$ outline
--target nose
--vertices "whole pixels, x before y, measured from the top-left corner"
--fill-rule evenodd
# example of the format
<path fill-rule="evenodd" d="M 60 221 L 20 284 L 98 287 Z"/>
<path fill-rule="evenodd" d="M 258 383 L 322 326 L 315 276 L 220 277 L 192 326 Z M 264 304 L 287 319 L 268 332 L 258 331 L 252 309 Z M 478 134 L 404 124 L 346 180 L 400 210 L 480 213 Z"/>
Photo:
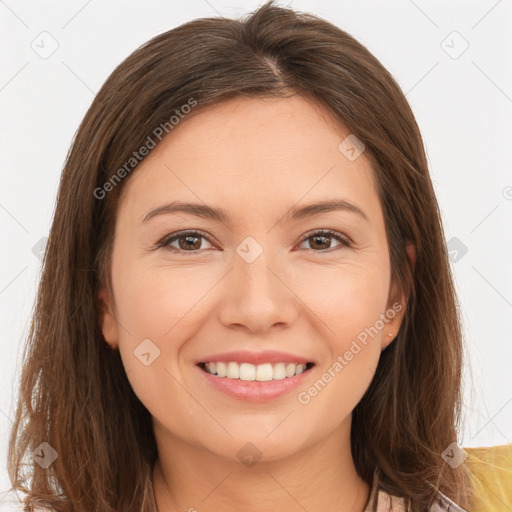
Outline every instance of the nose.
<path fill-rule="evenodd" d="M 220 314 L 220 320 L 227 326 L 244 328 L 253 333 L 264 333 L 274 326 L 282 329 L 291 326 L 298 315 L 298 306 L 300 302 L 294 292 L 289 271 L 284 264 L 273 257 L 270 250 L 263 250 L 255 259 L 236 256 L 234 260 L 234 267 L 226 277 L 225 295 Z"/>

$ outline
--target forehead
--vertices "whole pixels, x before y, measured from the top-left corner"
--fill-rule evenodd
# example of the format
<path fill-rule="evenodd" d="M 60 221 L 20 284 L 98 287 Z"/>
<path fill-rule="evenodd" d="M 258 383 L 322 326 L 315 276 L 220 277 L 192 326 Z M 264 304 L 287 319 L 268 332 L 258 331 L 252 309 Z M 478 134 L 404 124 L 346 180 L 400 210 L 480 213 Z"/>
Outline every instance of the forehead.
<path fill-rule="evenodd" d="M 301 201 L 310 202 L 319 198 L 345 197 L 366 204 L 378 202 L 370 161 L 363 152 L 356 160 L 350 161 L 339 149 L 340 144 L 351 132 L 325 108 L 307 97 L 297 95 L 287 98 L 256 98 L 236 97 L 218 104 L 201 107 L 183 119 L 139 165 L 124 187 L 121 202 L 137 203 L 155 207 L 164 200 L 192 200 L 218 206 L 251 209 L 265 208 L 270 203 L 284 207 Z"/>

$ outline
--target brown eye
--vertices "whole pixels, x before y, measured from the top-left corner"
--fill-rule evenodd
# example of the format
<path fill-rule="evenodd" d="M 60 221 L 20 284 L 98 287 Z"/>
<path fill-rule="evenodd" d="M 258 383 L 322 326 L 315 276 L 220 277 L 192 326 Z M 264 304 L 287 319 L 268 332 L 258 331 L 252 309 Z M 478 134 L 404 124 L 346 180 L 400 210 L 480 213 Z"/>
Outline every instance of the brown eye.
<path fill-rule="evenodd" d="M 209 241 L 204 234 L 194 231 L 188 231 L 175 234 L 169 238 L 166 239 L 159 244 L 159 247 L 169 248 L 171 250 L 175 252 L 186 252 L 193 253 L 201 250 L 202 241 L 204 240 Z M 170 245 L 175 242 L 179 245 L 177 246 Z"/>
<path fill-rule="evenodd" d="M 350 247 L 350 242 L 342 235 L 334 231 L 328 230 L 323 230 L 314 233 L 308 236 L 304 239 L 302 243 L 311 240 L 310 244 L 310 248 L 314 249 L 316 253 L 332 248 L 332 239 L 339 241 L 339 246 L 346 247 Z"/>

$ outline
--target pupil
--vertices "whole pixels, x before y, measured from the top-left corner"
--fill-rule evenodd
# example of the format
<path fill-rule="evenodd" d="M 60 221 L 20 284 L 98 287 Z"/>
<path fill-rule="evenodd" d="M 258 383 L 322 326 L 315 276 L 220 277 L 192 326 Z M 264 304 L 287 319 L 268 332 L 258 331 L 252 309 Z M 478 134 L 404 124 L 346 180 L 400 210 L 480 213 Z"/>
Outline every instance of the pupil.
<path fill-rule="evenodd" d="M 198 241 L 200 237 L 192 236 L 186 236 L 179 239 L 182 240 L 186 240 L 185 244 L 180 244 L 182 249 L 192 248 L 193 249 L 197 249 L 199 248 L 197 243 L 192 242 L 190 241 L 194 240 Z M 200 242 L 199 241 L 199 246 L 200 246 Z"/>
<path fill-rule="evenodd" d="M 315 245 L 317 240 L 324 240 L 324 241 L 329 239 L 328 237 L 321 235 L 322 236 L 317 236 L 313 237 L 315 241 Z M 326 245 L 326 243 L 322 244 L 325 245 Z M 321 245 L 322 245 L 321 241 L 320 244 Z M 324 246 L 323 248 L 325 248 Z"/>

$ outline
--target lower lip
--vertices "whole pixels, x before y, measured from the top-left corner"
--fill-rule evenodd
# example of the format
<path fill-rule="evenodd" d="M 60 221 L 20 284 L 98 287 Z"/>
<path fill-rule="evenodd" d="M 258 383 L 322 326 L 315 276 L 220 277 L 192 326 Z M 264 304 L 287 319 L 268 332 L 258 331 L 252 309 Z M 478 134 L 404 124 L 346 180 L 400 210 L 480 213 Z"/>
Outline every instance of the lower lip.
<path fill-rule="evenodd" d="M 289 393 L 301 385 L 311 372 L 311 368 L 296 376 L 277 380 L 265 381 L 245 381 L 238 379 L 233 379 L 226 377 L 218 377 L 207 372 L 196 366 L 198 370 L 204 377 L 208 383 L 218 390 L 236 399 L 254 402 L 264 402 L 281 397 Z"/>

